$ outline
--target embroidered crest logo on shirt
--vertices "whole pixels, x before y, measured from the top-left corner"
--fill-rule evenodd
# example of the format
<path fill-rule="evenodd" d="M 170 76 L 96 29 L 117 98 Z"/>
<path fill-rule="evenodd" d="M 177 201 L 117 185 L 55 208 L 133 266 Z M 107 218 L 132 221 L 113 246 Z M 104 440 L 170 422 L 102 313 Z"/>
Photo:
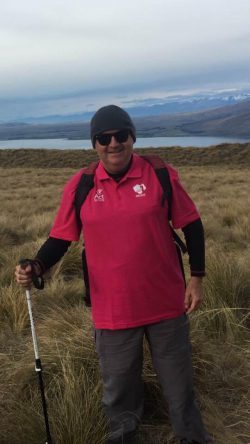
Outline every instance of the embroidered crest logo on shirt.
<path fill-rule="evenodd" d="M 102 202 L 104 201 L 103 190 L 101 189 L 97 189 L 96 193 L 94 197 L 94 201 L 97 202 Z"/>
<path fill-rule="evenodd" d="M 136 184 L 133 188 L 134 192 L 135 190 L 136 196 L 137 197 L 144 197 L 145 195 L 146 186 L 143 184 Z"/>

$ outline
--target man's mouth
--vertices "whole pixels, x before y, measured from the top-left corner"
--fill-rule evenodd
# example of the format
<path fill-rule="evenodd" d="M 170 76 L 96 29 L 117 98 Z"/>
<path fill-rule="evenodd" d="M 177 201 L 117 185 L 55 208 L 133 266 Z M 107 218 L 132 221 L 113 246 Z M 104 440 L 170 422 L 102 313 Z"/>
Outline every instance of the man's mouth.
<path fill-rule="evenodd" d="M 118 154 L 122 152 L 123 151 L 123 147 L 119 147 L 121 148 L 117 148 L 116 150 L 111 150 L 113 151 L 109 150 L 108 153 L 109 154 Z"/>

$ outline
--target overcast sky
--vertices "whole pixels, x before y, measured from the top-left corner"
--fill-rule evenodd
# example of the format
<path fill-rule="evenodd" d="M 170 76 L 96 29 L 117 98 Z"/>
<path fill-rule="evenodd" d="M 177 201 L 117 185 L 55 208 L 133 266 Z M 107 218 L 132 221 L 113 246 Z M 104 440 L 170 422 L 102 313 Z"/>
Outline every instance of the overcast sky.
<path fill-rule="evenodd" d="M 20 116 L 37 116 L 51 114 L 66 114 L 95 109 L 103 104 L 114 103 L 124 105 L 127 101 L 150 97 L 162 97 L 173 94 L 207 90 L 250 87 L 250 0 L 94 0 L 90 1 L 78 0 L 2 0 L 0 19 L 0 97 L 2 104 L 0 111 L 0 120 Z"/>

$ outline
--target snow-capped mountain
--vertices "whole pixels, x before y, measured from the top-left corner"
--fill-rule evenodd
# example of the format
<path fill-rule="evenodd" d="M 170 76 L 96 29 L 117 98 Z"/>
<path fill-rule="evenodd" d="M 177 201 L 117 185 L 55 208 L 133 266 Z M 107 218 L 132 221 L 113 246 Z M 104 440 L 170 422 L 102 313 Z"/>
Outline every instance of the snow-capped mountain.
<path fill-rule="evenodd" d="M 250 91 L 225 90 L 225 91 L 210 92 L 188 95 L 179 95 L 157 99 L 151 99 L 138 102 L 133 106 L 127 108 L 132 116 L 143 116 L 180 113 L 187 112 L 192 112 L 213 109 L 229 105 L 234 105 L 250 98 Z"/>
<path fill-rule="evenodd" d="M 236 104 L 248 99 L 250 99 L 250 90 L 221 90 L 219 91 L 210 91 L 193 94 L 184 94 L 170 95 L 162 97 L 158 97 L 129 100 L 124 99 L 123 103 L 117 103 L 128 111 L 132 117 L 138 117 L 155 116 L 165 114 L 187 113 L 191 112 L 207 110 Z M 21 123 L 44 124 L 54 124 L 78 122 L 86 122 L 90 120 L 94 112 L 80 112 L 82 113 L 63 115 L 48 115 L 40 117 L 20 118 L 15 121 Z"/>

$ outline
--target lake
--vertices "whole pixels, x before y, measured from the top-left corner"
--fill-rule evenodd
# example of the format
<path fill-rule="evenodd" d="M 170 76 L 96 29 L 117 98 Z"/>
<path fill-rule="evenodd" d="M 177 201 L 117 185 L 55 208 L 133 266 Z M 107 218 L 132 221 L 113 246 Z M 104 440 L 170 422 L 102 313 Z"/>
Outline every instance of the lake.
<path fill-rule="evenodd" d="M 246 139 L 236 138 L 214 137 L 154 137 L 150 138 L 138 138 L 135 144 L 135 148 L 162 147 L 180 146 L 183 147 L 207 147 L 224 143 L 250 143 L 250 138 Z M 88 149 L 92 148 L 90 140 L 79 140 L 57 139 L 25 139 L 21 140 L 14 140 L 0 141 L 0 149 L 19 149 L 24 148 L 37 149 L 41 148 L 50 149 Z"/>

